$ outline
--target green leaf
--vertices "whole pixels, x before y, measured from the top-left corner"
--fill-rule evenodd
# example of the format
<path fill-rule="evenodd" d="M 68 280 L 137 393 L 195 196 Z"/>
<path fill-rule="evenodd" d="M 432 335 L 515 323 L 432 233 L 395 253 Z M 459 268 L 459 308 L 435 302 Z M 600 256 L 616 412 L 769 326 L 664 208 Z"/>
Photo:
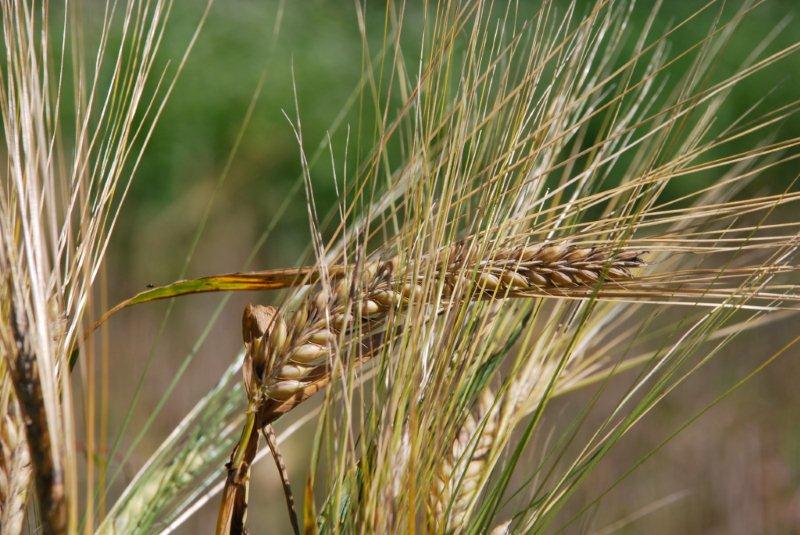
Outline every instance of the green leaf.
<path fill-rule="evenodd" d="M 139 304 L 176 297 L 201 293 L 219 292 L 273 290 L 316 283 L 319 278 L 317 267 L 303 267 L 303 268 L 272 270 L 212 275 L 194 279 L 181 280 L 162 286 L 154 287 L 139 293 L 132 297 L 121 302 L 106 312 L 95 324 L 93 330 L 100 326 L 110 317 L 124 308 Z M 327 270 L 333 275 L 343 272 L 345 268 L 338 266 L 332 266 Z"/>

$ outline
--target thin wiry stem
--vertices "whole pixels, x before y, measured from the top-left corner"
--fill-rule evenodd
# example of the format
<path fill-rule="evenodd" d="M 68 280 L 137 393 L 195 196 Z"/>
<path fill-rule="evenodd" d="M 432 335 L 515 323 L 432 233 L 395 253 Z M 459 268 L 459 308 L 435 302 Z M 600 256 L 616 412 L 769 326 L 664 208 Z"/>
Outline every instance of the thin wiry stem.
<path fill-rule="evenodd" d="M 300 529 L 295 504 L 295 499 L 292 491 L 286 466 L 282 455 L 279 450 L 277 439 L 273 428 L 270 424 L 262 428 L 262 433 L 274 460 L 281 480 L 291 523 L 295 535 L 299 535 Z"/>

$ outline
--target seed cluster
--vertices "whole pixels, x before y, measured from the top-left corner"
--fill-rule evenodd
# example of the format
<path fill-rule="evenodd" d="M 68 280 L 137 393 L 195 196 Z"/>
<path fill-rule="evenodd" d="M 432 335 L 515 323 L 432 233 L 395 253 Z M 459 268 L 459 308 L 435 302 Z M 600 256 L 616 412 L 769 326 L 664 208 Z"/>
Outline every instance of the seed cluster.
<path fill-rule="evenodd" d="M 491 260 L 482 262 L 478 280 L 479 285 L 488 290 L 508 290 L 513 291 L 540 290 L 592 285 L 602 278 L 611 281 L 629 278 L 631 274 L 630 270 L 643 264 L 640 251 L 629 251 L 611 252 L 596 247 L 580 248 L 565 244 L 556 244 L 544 246 L 533 246 L 503 251 L 493 256 Z"/>
<path fill-rule="evenodd" d="M 323 376 L 340 333 L 354 331 L 357 326 L 368 329 L 383 322 L 391 310 L 405 299 L 403 289 L 394 292 L 391 274 L 395 262 L 389 261 L 367 265 L 362 279 L 361 299 L 352 299 L 349 294 L 354 291 L 352 275 L 344 275 L 332 280 L 332 291 L 321 290 L 305 301 L 289 318 L 288 322 L 279 314 L 267 311 L 270 307 L 249 305 L 245 311 L 243 322 L 248 355 L 252 355 L 257 384 L 261 387 L 261 397 L 266 400 L 283 401 L 301 392 Z M 252 335 L 263 332 L 259 338 Z"/>

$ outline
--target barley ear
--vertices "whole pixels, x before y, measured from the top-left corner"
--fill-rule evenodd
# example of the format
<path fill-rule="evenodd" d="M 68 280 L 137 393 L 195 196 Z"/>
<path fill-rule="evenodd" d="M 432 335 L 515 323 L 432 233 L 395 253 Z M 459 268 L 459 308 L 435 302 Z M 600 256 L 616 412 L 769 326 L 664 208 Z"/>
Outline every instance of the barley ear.
<path fill-rule="evenodd" d="M 238 445 L 231 456 L 216 533 L 237 533 L 244 528 L 250 465 L 257 452 L 257 432 L 326 386 L 332 380 L 330 363 L 339 336 L 351 337 L 358 332 L 374 333 L 358 340 L 358 358 L 352 365 L 359 365 L 375 356 L 382 345 L 386 320 L 393 311 L 404 313 L 409 302 L 424 302 L 425 286 L 412 277 L 397 274 L 400 259 L 387 260 L 363 265 L 357 287 L 355 274 L 341 267 L 330 278 L 330 289 L 323 288 L 310 295 L 294 314 L 288 326 L 272 307 L 248 305 L 243 314 L 243 337 L 246 349 L 243 372 L 249 403 L 247 419 Z M 578 247 L 562 242 L 500 249 L 484 258 L 476 259 L 465 256 L 463 244 L 454 245 L 423 261 L 433 264 L 448 296 L 458 295 L 467 300 L 475 300 L 538 295 L 582 295 L 602 279 L 620 283 L 632 276 L 631 270 L 643 264 L 640 252 L 620 252 L 604 248 Z M 442 489 L 442 501 L 453 504 L 435 514 L 448 516 L 447 521 L 459 525 L 465 521 L 484 482 L 486 459 L 493 442 L 497 423 L 493 421 L 471 424 L 482 431 L 477 446 L 470 441 L 471 433 L 465 433 L 460 443 L 455 445 L 449 471 L 464 473 L 463 483 L 450 481 Z M 493 399 L 488 392 L 481 403 L 490 403 Z M 458 293 L 457 288 L 468 288 L 466 294 Z M 470 458 L 463 463 L 456 461 L 466 455 Z"/>
<path fill-rule="evenodd" d="M 469 516 L 491 468 L 488 462 L 498 429 L 498 413 L 492 409 L 495 399 L 494 395 L 489 389 L 485 389 L 479 399 L 474 412 L 469 414 L 460 428 L 449 452 L 436 469 L 434 484 L 427 503 L 427 520 L 430 531 L 437 533 L 461 533 L 467 526 Z"/>
<path fill-rule="evenodd" d="M 27 444 L 24 437 L 23 423 L 18 408 L 9 402 L 0 431 L 0 533 L 11 535 L 21 533 L 31 474 L 31 463 Z"/>
<path fill-rule="evenodd" d="M 63 475 L 54 457 L 57 453 L 52 448 L 37 360 L 31 343 L 27 335 L 27 326 L 24 319 L 24 314 L 17 310 L 17 303 L 12 303 L 10 309 L 10 325 L 16 353 L 10 360 L 10 374 L 22 416 L 27 442 L 31 446 L 30 453 L 38 502 L 42 512 L 42 531 L 46 534 L 58 534 L 66 532 L 67 512 Z"/>
<path fill-rule="evenodd" d="M 364 332 L 379 330 L 392 310 L 403 313 L 410 301 L 424 302 L 425 287 L 411 277 L 397 274 L 398 258 L 387 261 L 370 263 L 364 266 L 356 301 L 352 304 L 346 297 L 353 277 L 340 265 L 331 278 L 332 294 L 323 289 L 309 297 L 292 320 L 287 336 L 280 340 L 283 351 L 270 355 L 270 373 L 264 375 L 258 415 L 263 425 L 271 423 L 328 384 L 330 380 L 329 360 L 333 343 L 339 335 L 358 331 L 357 317 Z M 463 243 L 444 248 L 435 258 L 422 259 L 438 266 L 443 258 L 448 261 L 445 267 L 437 271 L 436 276 L 442 278 L 446 295 L 454 295 L 458 287 L 473 287 L 462 298 L 469 300 L 556 295 L 586 297 L 601 280 L 618 286 L 635 276 L 633 270 L 644 265 L 643 251 L 619 251 L 606 247 L 580 247 L 564 242 L 558 242 L 498 249 L 484 258 L 471 258 L 463 255 Z M 361 361 L 367 361 L 377 353 L 381 342 L 380 336 L 359 340 Z"/>

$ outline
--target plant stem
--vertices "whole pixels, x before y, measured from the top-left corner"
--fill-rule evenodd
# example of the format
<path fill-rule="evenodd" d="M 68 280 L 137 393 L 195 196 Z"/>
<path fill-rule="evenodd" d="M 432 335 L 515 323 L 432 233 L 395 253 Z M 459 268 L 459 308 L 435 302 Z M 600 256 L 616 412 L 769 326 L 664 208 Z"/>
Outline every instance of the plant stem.
<path fill-rule="evenodd" d="M 231 456 L 231 460 L 227 465 L 227 476 L 216 526 L 216 535 L 239 534 L 244 533 L 244 524 L 246 512 L 250 466 L 256 454 L 258 438 L 257 413 L 256 403 L 251 401 L 240 439 Z"/>

